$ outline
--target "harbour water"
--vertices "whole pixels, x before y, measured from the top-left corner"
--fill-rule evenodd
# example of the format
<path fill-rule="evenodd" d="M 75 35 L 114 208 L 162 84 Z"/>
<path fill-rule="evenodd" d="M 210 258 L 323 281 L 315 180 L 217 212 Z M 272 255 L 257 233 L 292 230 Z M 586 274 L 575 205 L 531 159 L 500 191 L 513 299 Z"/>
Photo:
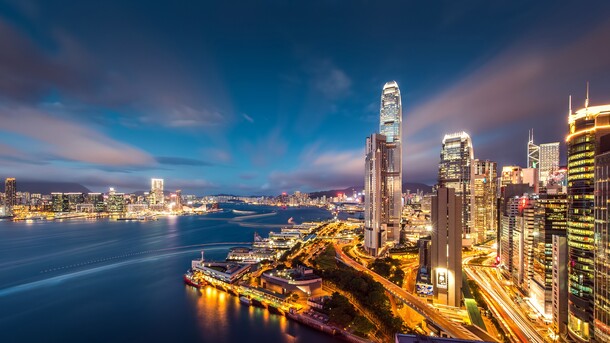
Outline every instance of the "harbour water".
<path fill-rule="evenodd" d="M 192 260 L 200 256 L 200 250 L 204 248 L 206 259 L 224 259 L 229 248 L 237 242 L 251 242 L 254 232 L 264 235 L 285 225 L 291 217 L 297 222 L 331 218 L 328 211 L 315 208 L 278 208 L 244 205 L 223 205 L 225 211 L 201 216 L 165 217 L 155 221 L 66 220 L 62 221 L 0 222 L 0 342 L 279 342 L 334 342 L 333 338 L 265 310 L 241 305 L 238 298 L 212 288 L 197 290 L 183 283 L 182 276 Z"/>

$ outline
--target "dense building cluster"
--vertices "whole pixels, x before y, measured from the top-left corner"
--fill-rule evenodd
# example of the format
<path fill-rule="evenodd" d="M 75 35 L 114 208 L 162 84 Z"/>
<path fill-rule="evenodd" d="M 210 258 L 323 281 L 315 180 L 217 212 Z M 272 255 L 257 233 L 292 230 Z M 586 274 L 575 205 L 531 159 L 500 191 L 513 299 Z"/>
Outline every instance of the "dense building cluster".
<path fill-rule="evenodd" d="M 476 158 L 472 138 L 465 132 L 449 133 L 442 140 L 437 184 L 430 195 L 404 197 L 402 219 L 394 218 L 395 195 L 392 181 L 397 169 L 393 167 L 393 150 L 400 146 L 400 140 L 387 138 L 388 113 L 403 114 L 397 85 L 392 82 L 384 86 L 380 113 L 381 131 L 367 138 L 365 162 L 365 250 L 372 256 L 381 256 L 414 238 L 420 239 L 419 248 L 425 247 L 425 262 L 420 263 L 417 284 L 418 292 L 423 295 L 433 295 L 436 302 L 459 307 L 461 291 L 461 251 L 495 241 L 497 245 L 497 265 L 504 278 L 523 294 L 546 322 L 551 322 L 555 337 L 567 340 L 610 342 L 610 231 L 608 227 L 610 188 L 610 105 L 589 106 L 588 98 L 583 109 L 572 111 L 571 102 L 568 117 L 569 131 L 566 139 L 567 165 L 560 164 L 560 142 L 535 144 L 533 130 L 529 132 L 525 167 L 514 165 L 499 167 L 496 162 Z M 392 101 L 386 103 L 388 89 L 392 90 Z M 395 117 L 393 122 L 400 123 L 402 118 Z M 401 131 L 391 131 L 395 138 Z"/>

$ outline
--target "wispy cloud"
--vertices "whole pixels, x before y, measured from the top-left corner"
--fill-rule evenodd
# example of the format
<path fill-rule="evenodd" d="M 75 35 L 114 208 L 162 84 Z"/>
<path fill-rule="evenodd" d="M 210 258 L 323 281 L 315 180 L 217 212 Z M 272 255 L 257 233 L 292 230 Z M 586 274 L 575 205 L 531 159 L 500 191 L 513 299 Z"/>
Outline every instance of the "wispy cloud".
<path fill-rule="evenodd" d="M 336 66 L 332 61 L 328 59 L 319 60 L 311 64 L 310 68 L 308 69 L 312 79 L 311 78 L 312 86 L 322 95 L 331 99 L 335 99 L 348 95 L 351 89 L 352 81 L 344 71 Z"/>
<path fill-rule="evenodd" d="M 168 165 L 192 166 L 210 166 L 214 165 L 213 163 L 197 159 L 187 158 L 183 157 L 169 156 L 156 156 L 155 158 L 158 163 Z"/>
<path fill-rule="evenodd" d="M 254 123 L 254 119 L 252 117 L 245 113 L 242 113 L 243 118 L 247 121 L 251 123 Z"/>
<path fill-rule="evenodd" d="M 98 131 L 74 121 L 70 121 L 41 112 L 35 109 L 23 107 L 0 107 L 0 116 L 2 123 L 0 130 L 21 135 L 33 140 L 39 144 L 39 152 L 59 157 L 68 160 L 94 164 L 113 166 L 134 166 L 151 165 L 155 163 L 155 159 L 145 151 L 113 139 Z"/>
<path fill-rule="evenodd" d="M 285 171 L 274 171 L 269 175 L 266 187 L 277 191 L 289 191 L 300 190 L 307 191 L 328 189 L 341 188 L 362 184 L 364 175 L 364 153 L 363 149 L 341 151 L 323 150 L 318 150 L 314 147 L 317 153 L 306 152 L 302 154 L 303 158 L 298 166 L 291 170 Z"/>

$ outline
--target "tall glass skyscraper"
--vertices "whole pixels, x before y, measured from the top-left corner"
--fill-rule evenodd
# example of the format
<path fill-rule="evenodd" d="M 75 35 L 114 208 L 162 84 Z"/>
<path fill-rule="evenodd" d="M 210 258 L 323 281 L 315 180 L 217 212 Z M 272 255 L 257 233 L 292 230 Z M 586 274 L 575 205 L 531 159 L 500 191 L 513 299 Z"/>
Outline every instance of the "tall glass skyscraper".
<path fill-rule="evenodd" d="M 364 246 L 366 251 L 373 256 L 377 256 L 384 245 L 387 239 L 389 216 L 389 198 L 388 189 L 386 183 L 388 164 L 388 152 L 386 138 L 384 135 L 376 134 L 372 134 L 366 141 L 365 176 L 365 207 Z"/>
<path fill-rule="evenodd" d="M 474 194 L 473 190 L 474 186 L 474 172 L 473 165 L 474 155 L 471 138 L 466 132 L 459 132 L 457 133 L 444 135 L 440 157 L 438 185 L 441 187 L 453 188 L 458 196 L 462 196 L 462 237 L 465 245 L 471 245 L 476 238 L 472 230 L 472 205 L 474 202 Z"/>
<path fill-rule="evenodd" d="M 380 134 L 386 136 L 388 159 L 388 165 L 386 182 L 389 200 L 389 205 L 388 240 L 398 242 L 399 238 L 401 214 L 402 212 L 402 108 L 400 91 L 398 85 L 395 81 L 390 81 L 384 85 L 381 96 L 380 119 Z"/>
<path fill-rule="evenodd" d="M 587 100 L 587 105 L 574 113 L 570 112 L 568 120 L 570 132 L 567 138 L 568 176 L 568 202 L 567 231 L 569 270 L 568 269 L 569 289 L 568 333 L 572 339 L 581 342 L 587 342 L 593 339 L 594 288 L 595 248 L 596 242 L 594 208 L 594 179 L 595 157 L 599 152 L 602 144 L 602 137 L 610 133 L 610 105 L 589 107 Z"/>
<path fill-rule="evenodd" d="M 610 146 L 610 139 L 606 140 L 609 136 L 601 138 L 602 144 L 602 154 L 596 156 L 595 166 L 595 253 L 594 310 L 594 332 L 595 340 L 599 342 L 610 342 L 610 224 L 610 151 L 606 151 Z"/>
<path fill-rule="evenodd" d="M 527 161 L 527 168 L 539 168 L 540 148 L 538 145 L 534 144 L 533 130 L 530 130 L 527 148 L 528 152 Z"/>

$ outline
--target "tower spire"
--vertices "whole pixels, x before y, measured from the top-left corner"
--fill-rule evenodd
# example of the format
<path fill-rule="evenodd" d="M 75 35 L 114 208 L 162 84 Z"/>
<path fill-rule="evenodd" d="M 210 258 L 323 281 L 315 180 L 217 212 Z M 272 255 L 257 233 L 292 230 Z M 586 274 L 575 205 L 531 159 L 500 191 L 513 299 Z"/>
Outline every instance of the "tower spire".
<path fill-rule="evenodd" d="M 572 97 L 573 96 L 569 95 L 569 110 L 568 114 L 571 115 L 572 113 Z"/>
<path fill-rule="evenodd" d="M 586 86 L 586 93 L 585 108 L 588 108 L 589 104 L 589 81 L 587 81 Z"/>

